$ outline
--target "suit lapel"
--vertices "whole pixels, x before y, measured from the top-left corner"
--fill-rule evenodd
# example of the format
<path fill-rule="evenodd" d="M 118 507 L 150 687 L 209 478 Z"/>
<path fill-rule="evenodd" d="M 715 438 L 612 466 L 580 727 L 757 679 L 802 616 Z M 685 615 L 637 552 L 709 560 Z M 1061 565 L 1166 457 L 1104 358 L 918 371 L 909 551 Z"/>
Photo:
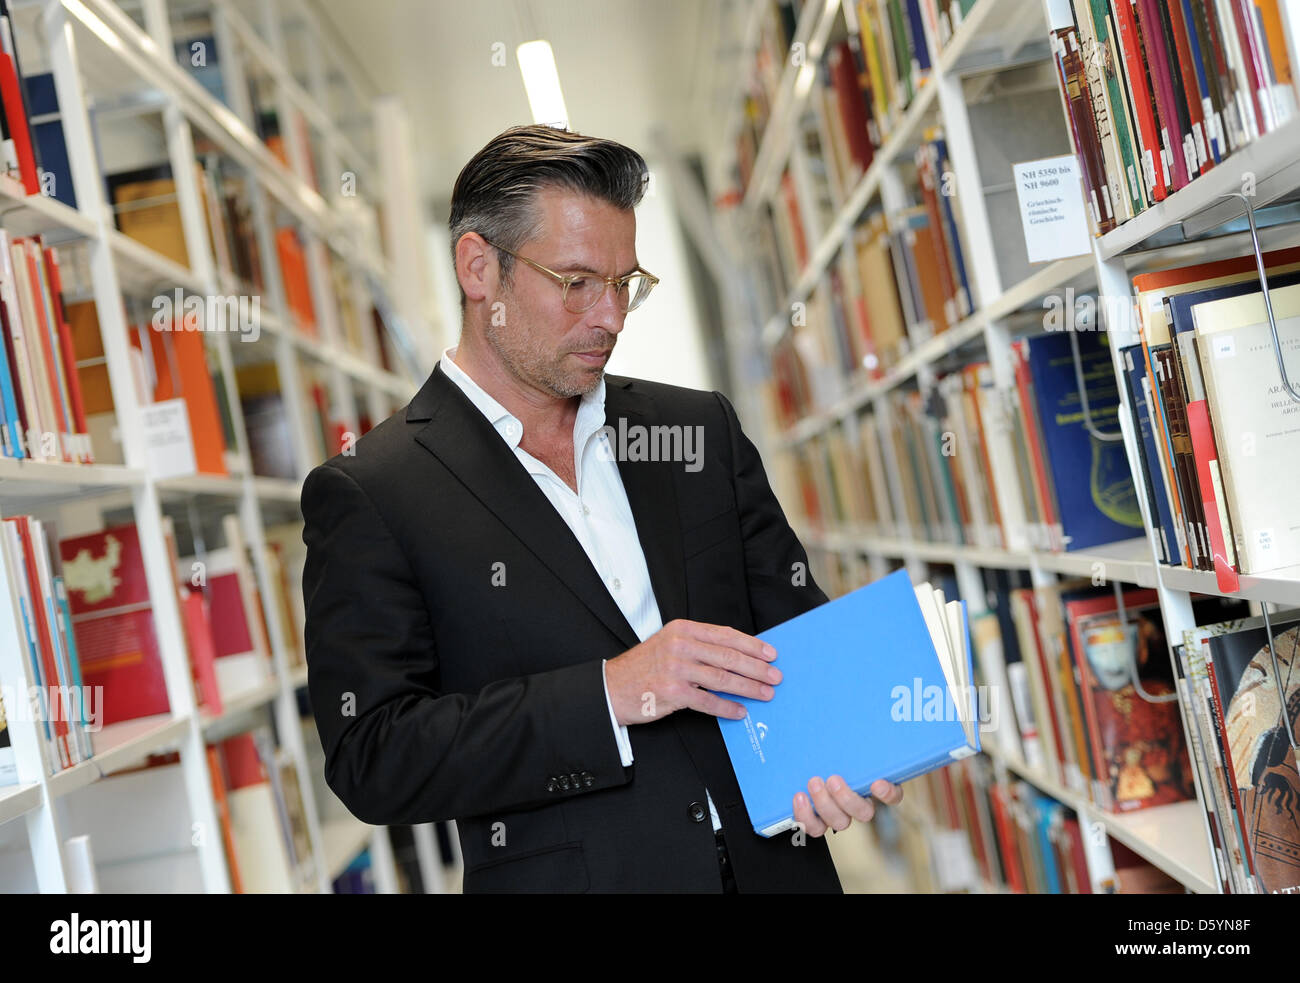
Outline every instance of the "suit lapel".
<path fill-rule="evenodd" d="M 407 422 L 430 421 L 415 433 L 415 440 L 434 454 L 575 596 L 629 648 L 640 642 L 571 530 L 494 428 L 438 366 L 407 409 Z"/>
<path fill-rule="evenodd" d="M 623 454 L 618 454 L 618 466 L 635 523 L 663 624 L 687 614 L 687 598 L 679 513 L 671 468 L 683 466 L 678 462 L 625 460 Z M 647 395 L 628 389 L 630 380 L 607 376 L 606 401 L 606 425 L 612 428 L 611 441 L 634 426 L 651 426 L 654 420 L 653 404 Z"/>
<path fill-rule="evenodd" d="M 415 435 L 415 439 L 435 456 L 629 648 L 640 642 L 571 530 L 485 417 L 437 366 L 407 410 L 407 423 L 429 420 Z M 619 454 L 618 465 L 663 624 L 686 615 L 688 609 L 680 523 L 671 469 L 681 462 L 623 460 Z M 610 439 L 616 443 L 620 428 L 653 425 L 653 404 L 645 394 L 630 390 L 628 378 L 606 376 L 606 424 L 614 429 Z"/>

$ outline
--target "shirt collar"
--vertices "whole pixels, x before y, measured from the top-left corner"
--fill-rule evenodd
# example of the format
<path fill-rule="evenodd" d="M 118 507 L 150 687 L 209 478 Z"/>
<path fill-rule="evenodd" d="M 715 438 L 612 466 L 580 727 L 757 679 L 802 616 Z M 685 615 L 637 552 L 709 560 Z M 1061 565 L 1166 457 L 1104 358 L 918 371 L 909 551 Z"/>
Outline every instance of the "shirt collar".
<path fill-rule="evenodd" d="M 444 374 L 461 389 L 512 449 L 517 448 L 523 436 L 522 423 L 493 397 L 474 381 L 453 359 L 457 347 L 452 346 L 445 349 L 440 360 Z M 605 403 L 606 383 L 603 374 L 597 387 L 581 397 L 580 403 L 574 426 L 575 459 L 579 458 L 587 442 L 605 423 Z"/>

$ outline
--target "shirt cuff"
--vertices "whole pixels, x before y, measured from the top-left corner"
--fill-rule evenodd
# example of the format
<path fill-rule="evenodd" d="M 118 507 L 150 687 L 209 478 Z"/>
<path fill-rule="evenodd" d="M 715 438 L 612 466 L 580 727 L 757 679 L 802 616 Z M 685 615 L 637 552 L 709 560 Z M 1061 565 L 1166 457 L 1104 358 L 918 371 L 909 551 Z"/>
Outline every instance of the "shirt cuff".
<path fill-rule="evenodd" d="M 628 733 L 627 726 L 618 724 L 609 694 L 604 668 L 606 660 L 602 660 L 602 677 L 609 714 L 620 756 L 622 766 L 627 767 L 633 765 L 633 754 Z"/>

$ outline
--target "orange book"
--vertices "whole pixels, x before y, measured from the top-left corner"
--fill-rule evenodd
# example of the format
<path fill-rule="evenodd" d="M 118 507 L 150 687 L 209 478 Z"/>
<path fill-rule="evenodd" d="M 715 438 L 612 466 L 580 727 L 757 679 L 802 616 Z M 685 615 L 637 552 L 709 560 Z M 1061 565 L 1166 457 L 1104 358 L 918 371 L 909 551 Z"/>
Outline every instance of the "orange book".
<path fill-rule="evenodd" d="M 943 245 L 935 239 L 936 231 L 928 225 L 911 229 L 915 236 L 911 249 L 920 284 L 922 297 L 928 318 L 932 322 L 935 335 L 944 331 L 949 327 L 945 303 L 946 298 L 938 258 L 942 254 Z"/>
<path fill-rule="evenodd" d="M 161 331 L 151 327 L 150 335 L 156 382 L 153 398 L 155 402 L 176 398 L 185 399 L 194 447 L 196 467 L 200 473 L 224 476 L 228 474 L 224 459 L 225 445 L 223 430 L 212 379 L 208 370 L 202 332 L 186 331 L 178 322 L 173 330 Z"/>
<path fill-rule="evenodd" d="M 213 745 L 207 745 L 206 752 L 213 789 L 214 804 L 221 829 L 222 840 L 229 870 L 232 893 L 243 893 L 236 855 L 228 800 L 226 793 L 226 784 L 217 747 Z"/>
<path fill-rule="evenodd" d="M 313 337 L 317 336 L 317 327 L 303 248 L 296 231 L 290 227 L 282 227 L 277 231 L 276 241 L 287 305 L 300 331 Z"/>

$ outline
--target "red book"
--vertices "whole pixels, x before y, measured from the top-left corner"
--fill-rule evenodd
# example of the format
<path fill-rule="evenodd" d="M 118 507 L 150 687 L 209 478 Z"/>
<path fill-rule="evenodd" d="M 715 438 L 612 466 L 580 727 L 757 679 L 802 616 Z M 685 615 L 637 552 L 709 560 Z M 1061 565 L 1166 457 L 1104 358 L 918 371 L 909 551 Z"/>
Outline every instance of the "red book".
<path fill-rule="evenodd" d="M 1076 883 L 1080 894 L 1092 894 L 1091 879 L 1087 863 L 1080 824 L 1077 818 L 1067 817 L 1064 821 L 1064 830 L 1069 839 L 1071 846 L 1070 855 L 1074 870 Z"/>
<path fill-rule="evenodd" d="M 1032 384 L 1027 360 L 1026 341 L 1021 339 L 1012 344 L 1012 362 L 1024 420 L 1024 431 L 1041 512 L 1051 548 L 1058 551 L 1064 548 L 1063 532 L 1054 492 L 1051 484 L 1043 446 L 1043 439 L 1036 411 L 1036 402 L 1030 388 Z"/>
<path fill-rule="evenodd" d="M 850 153 L 863 173 L 870 167 L 874 156 L 874 149 L 871 142 L 868 129 L 869 112 L 859 80 L 856 58 L 849 41 L 842 41 L 828 53 L 828 65 Z"/>
<path fill-rule="evenodd" d="M 29 239 L 15 239 L 14 243 L 20 254 L 15 260 L 15 267 L 20 262 L 24 262 L 27 278 L 25 285 L 20 278 L 15 288 L 29 290 L 31 305 L 35 312 L 37 323 L 29 327 L 39 336 L 46 372 L 45 382 L 49 387 L 50 399 L 55 411 L 58 428 L 58 441 L 63 459 L 70 462 L 73 458 L 68 440 L 73 430 L 70 401 L 66 399 L 66 384 L 61 371 L 61 346 L 57 344 L 57 330 L 47 319 L 40 277 Z"/>
<path fill-rule="evenodd" d="M 262 760 L 258 754 L 253 737 L 248 733 L 242 733 L 221 742 L 220 747 L 222 757 L 224 761 L 229 791 L 233 791 L 250 786 L 269 782 L 269 778 Z"/>
<path fill-rule="evenodd" d="M 1124 70 L 1132 88 L 1133 110 L 1150 165 L 1153 179 L 1150 189 L 1152 200 L 1162 201 L 1168 194 L 1168 178 L 1157 125 L 1152 106 L 1152 96 L 1147 84 L 1147 69 L 1142 59 L 1141 46 L 1131 0 L 1116 0 L 1113 4 L 1118 25 L 1118 40 L 1124 63 Z"/>
<path fill-rule="evenodd" d="M 790 222 L 793 247 L 797 265 L 800 273 L 806 268 L 808 261 L 808 248 L 793 177 L 788 170 L 783 173 L 781 180 L 781 191 Z"/>
<path fill-rule="evenodd" d="M 1160 117 L 1162 143 L 1169 151 L 1173 176 L 1173 190 L 1182 189 L 1190 179 L 1183 151 L 1183 139 L 1169 66 L 1175 54 L 1166 50 L 1161 22 L 1155 0 L 1137 0 L 1137 14 L 1148 65 L 1152 72 L 1157 106 Z"/>
<path fill-rule="evenodd" d="M 1168 675 L 1171 671 L 1156 592 L 1152 590 L 1133 590 L 1124 592 L 1127 627 L 1120 621 L 1113 592 L 1065 601 L 1072 653 L 1081 679 L 1081 697 L 1094 762 L 1096 799 L 1102 810 L 1124 812 L 1196 798 L 1178 702 L 1148 702 L 1131 681 L 1135 671 L 1145 694 L 1158 698 L 1176 692 Z"/>
<path fill-rule="evenodd" d="M 1192 134 L 1199 166 L 1199 173 L 1204 173 L 1212 168 L 1215 162 L 1209 143 L 1211 136 L 1207 129 L 1202 100 L 1188 33 L 1189 29 L 1180 0 L 1166 4 L 1169 12 L 1177 59 L 1192 128 Z"/>
<path fill-rule="evenodd" d="M 103 724 L 168 713 L 170 709 L 138 533 L 133 523 L 60 542 L 60 552 L 84 686 L 103 686 Z"/>
<path fill-rule="evenodd" d="M 1007 885 L 1013 893 L 1020 894 L 1026 893 L 1024 877 L 1020 865 L 1016 838 L 1013 828 L 1014 820 L 1009 816 L 1003 786 L 995 784 L 990 789 L 990 797 L 995 826 L 1006 877 Z"/>
<path fill-rule="evenodd" d="M 1222 525 L 1210 467 L 1218 458 L 1206 400 L 1201 399 L 1187 403 L 1187 415 L 1198 484 L 1202 495 L 1205 523 L 1210 545 L 1213 565 L 1219 590 L 1229 594 L 1237 592 L 1240 586 L 1238 572 L 1227 559 L 1226 532 Z"/>
<path fill-rule="evenodd" d="M 30 131 L 14 59 L 8 52 L 0 51 L 0 97 L 10 136 L 13 140 L 22 182 L 27 195 L 39 194 L 40 190 L 39 176 L 34 157 Z"/>
<path fill-rule="evenodd" d="M 211 715 L 218 716 L 224 711 L 215 669 L 216 654 L 210 615 L 204 595 L 198 591 L 188 591 L 181 602 L 196 689 L 197 700 Z"/>
<path fill-rule="evenodd" d="M 93 455 L 88 435 L 88 430 L 74 344 L 70 328 L 66 320 L 62 300 L 62 287 L 56 252 L 52 247 L 46 247 L 43 253 L 58 330 L 62 359 L 73 416 L 73 423 L 81 445 L 79 459 L 82 463 L 93 464 Z"/>
<path fill-rule="evenodd" d="M 1271 102 L 1266 92 L 1262 92 L 1260 88 L 1268 86 L 1267 68 L 1263 63 L 1257 35 L 1254 29 L 1253 4 L 1250 0 L 1229 0 L 1239 41 L 1239 55 L 1242 59 L 1247 75 L 1251 99 L 1257 123 L 1257 133 L 1261 135 L 1271 129 L 1273 116 Z"/>

